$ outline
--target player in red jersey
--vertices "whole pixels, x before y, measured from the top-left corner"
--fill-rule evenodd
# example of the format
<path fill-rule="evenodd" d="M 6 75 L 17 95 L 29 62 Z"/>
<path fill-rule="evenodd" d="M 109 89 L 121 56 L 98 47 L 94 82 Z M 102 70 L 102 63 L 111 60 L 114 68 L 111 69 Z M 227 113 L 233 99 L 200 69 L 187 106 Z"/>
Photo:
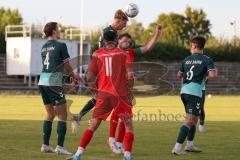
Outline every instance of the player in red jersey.
<path fill-rule="evenodd" d="M 128 18 L 126 14 L 121 10 L 120 9 L 116 11 L 114 15 L 113 23 L 107 27 L 102 30 L 101 35 L 99 41 L 99 48 L 103 47 L 103 33 L 109 30 L 111 30 L 118 34 L 118 30 L 119 31 L 126 27 L 127 21 L 128 23 Z M 91 110 L 93 109 L 96 103 L 96 99 L 95 98 L 91 98 L 83 107 L 77 116 L 73 116 L 72 129 L 72 131 L 75 135 L 78 130 L 81 119 Z"/>
<path fill-rule="evenodd" d="M 129 90 L 127 78 L 127 64 L 126 66 L 127 59 L 125 51 L 115 47 L 117 43 L 116 34 L 113 30 L 109 30 L 104 33 L 104 47 L 98 50 L 93 54 L 93 58 L 90 64 L 87 76 L 87 80 L 89 85 L 96 94 L 97 98 L 96 105 L 93 112 L 92 119 L 88 128 L 84 133 L 81 140 L 77 151 L 74 156 L 69 159 L 76 160 L 80 160 L 82 153 L 83 155 L 84 150 L 91 140 L 93 136 L 93 134 L 97 129 L 102 121 L 102 120 L 106 120 L 109 115 L 113 109 L 117 111 L 117 116 L 124 121 L 126 127 L 126 131 L 125 136 L 126 141 L 124 144 L 126 149 L 127 147 L 130 152 L 131 150 L 134 136 L 132 130 L 132 122 L 131 124 L 132 111 L 131 106 L 127 98 L 128 96 Z M 131 154 L 129 154 L 124 157 L 127 160 L 131 160 Z M 97 83 L 95 80 L 97 76 Z"/>
<path fill-rule="evenodd" d="M 133 42 L 132 37 L 128 33 L 124 33 L 119 36 L 118 39 L 118 47 L 126 51 L 127 55 L 128 74 L 128 78 L 130 91 L 128 97 L 129 101 L 132 102 L 133 96 L 131 92 L 131 90 L 134 84 L 134 76 L 132 71 L 131 73 L 131 67 L 133 63 L 137 58 L 151 50 L 159 37 L 162 29 L 162 25 L 158 25 L 157 24 L 155 33 L 146 45 L 141 47 L 135 48 L 132 46 Z M 111 116 L 110 123 L 109 138 L 108 142 L 111 149 L 114 153 L 119 154 L 124 152 L 123 146 L 123 142 L 125 133 L 125 129 L 124 122 L 120 120 L 120 123 L 118 129 L 118 135 L 116 141 L 115 139 L 115 135 L 116 129 L 118 125 L 118 118 L 117 116 L 118 114 L 116 110 L 114 110 Z"/>

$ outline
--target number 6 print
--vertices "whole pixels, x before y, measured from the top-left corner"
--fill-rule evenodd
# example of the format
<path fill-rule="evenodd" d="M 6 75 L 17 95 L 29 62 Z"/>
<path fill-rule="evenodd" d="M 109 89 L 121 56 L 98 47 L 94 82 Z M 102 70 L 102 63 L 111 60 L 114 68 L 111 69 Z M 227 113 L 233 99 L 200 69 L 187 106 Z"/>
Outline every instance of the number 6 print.
<path fill-rule="evenodd" d="M 193 65 L 187 73 L 187 77 L 186 78 L 187 80 L 191 80 L 193 77 L 193 70 L 194 66 Z"/>

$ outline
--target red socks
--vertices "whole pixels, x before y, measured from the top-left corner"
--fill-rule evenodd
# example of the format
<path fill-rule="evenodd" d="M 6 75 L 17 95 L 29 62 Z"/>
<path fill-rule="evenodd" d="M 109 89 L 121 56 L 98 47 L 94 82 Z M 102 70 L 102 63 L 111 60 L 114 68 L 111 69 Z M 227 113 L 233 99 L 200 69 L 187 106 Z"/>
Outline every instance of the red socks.
<path fill-rule="evenodd" d="M 125 134 L 124 141 L 125 151 L 131 152 L 132 151 L 132 147 L 134 139 L 134 134 L 131 132 L 126 132 Z"/>
<path fill-rule="evenodd" d="M 91 140 L 93 136 L 93 131 L 89 129 L 87 129 L 84 133 L 81 140 L 79 144 L 79 146 L 85 149 L 87 145 L 88 145 Z"/>
<path fill-rule="evenodd" d="M 119 127 L 118 130 L 118 136 L 116 142 L 118 142 L 122 143 L 124 138 L 125 132 L 125 126 L 123 121 L 120 121 Z"/>
<path fill-rule="evenodd" d="M 118 117 L 114 115 L 112 115 L 110 121 L 109 138 L 110 137 L 114 137 L 115 139 L 115 134 L 118 123 Z"/>

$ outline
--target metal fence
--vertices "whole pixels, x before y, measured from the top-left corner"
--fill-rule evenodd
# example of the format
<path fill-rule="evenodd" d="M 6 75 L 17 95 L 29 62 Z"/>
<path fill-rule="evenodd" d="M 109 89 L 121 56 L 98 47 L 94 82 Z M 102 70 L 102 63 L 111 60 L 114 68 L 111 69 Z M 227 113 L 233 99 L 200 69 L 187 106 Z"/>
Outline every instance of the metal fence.
<path fill-rule="evenodd" d="M 234 62 L 216 62 L 215 65 L 218 71 L 218 77 L 215 79 L 211 80 L 210 79 L 206 85 L 206 89 L 207 93 L 224 94 L 239 94 L 240 92 L 240 63 Z M 161 64 L 165 65 L 167 67 L 168 71 L 166 75 L 162 78 L 170 82 L 174 88 L 175 91 L 179 91 L 181 85 L 180 81 L 176 78 L 176 75 L 179 69 L 180 63 L 170 63 L 162 62 Z"/>

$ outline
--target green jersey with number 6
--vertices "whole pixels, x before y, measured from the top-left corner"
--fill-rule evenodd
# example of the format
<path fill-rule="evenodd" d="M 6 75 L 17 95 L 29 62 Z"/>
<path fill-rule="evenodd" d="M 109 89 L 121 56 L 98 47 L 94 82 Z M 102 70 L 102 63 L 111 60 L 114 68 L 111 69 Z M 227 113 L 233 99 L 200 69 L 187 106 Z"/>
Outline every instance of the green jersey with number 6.
<path fill-rule="evenodd" d="M 48 40 L 43 46 L 41 51 L 42 63 L 43 67 L 42 71 L 38 85 L 49 86 L 62 86 L 62 81 L 64 69 L 63 65 L 64 61 L 70 58 L 67 48 L 66 44 L 55 40 Z"/>
<path fill-rule="evenodd" d="M 183 61 L 181 66 L 179 72 L 183 73 L 183 84 L 181 90 L 181 94 L 187 94 L 200 97 L 201 99 L 202 95 L 202 90 L 203 88 L 202 83 L 204 79 L 208 72 L 208 71 L 215 70 L 214 64 L 212 59 L 209 57 L 201 53 L 197 53 L 189 56 Z"/>

